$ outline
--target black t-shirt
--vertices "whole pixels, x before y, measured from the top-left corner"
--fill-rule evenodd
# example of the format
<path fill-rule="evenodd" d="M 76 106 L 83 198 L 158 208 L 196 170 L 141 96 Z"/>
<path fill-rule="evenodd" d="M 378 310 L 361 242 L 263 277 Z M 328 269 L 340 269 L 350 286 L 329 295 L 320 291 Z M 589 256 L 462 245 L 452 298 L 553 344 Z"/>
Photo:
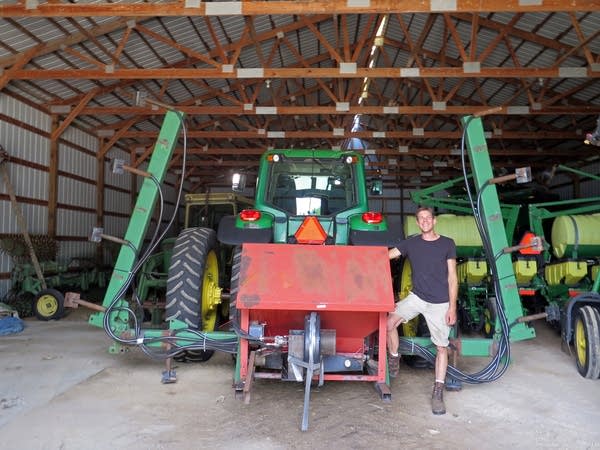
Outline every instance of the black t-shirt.
<path fill-rule="evenodd" d="M 423 240 L 420 234 L 398 241 L 396 248 L 410 261 L 412 273 L 412 291 L 423 300 L 432 303 L 444 303 L 449 301 L 448 274 L 447 259 L 456 259 L 456 247 L 454 241 L 450 238 L 442 236 L 433 241 Z"/>

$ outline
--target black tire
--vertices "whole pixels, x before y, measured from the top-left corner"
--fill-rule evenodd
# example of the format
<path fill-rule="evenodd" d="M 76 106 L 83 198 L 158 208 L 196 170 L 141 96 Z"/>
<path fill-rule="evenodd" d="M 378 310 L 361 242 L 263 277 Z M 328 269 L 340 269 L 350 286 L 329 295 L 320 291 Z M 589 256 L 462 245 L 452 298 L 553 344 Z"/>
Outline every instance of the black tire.
<path fill-rule="evenodd" d="M 232 322 L 236 322 L 239 326 L 239 321 L 240 319 L 238 311 L 236 307 L 236 301 L 239 288 L 240 270 L 241 264 L 242 246 L 236 246 L 233 251 L 231 275 L 230 288 L 229 313 L 229 318 Z"/>
<path fill-rule="evenodd" d="M 46 321 L 60 319 L 64 314 L 64 295 L 55 289 L 46 289 L 39 292 L 34 298 L 32 302 L 32 309 L 35 315 L 39 320 Z"/>
<path fill-rule="evenodd" d="M 495 326 L 496 322 L 497 312 L 496 297 L 489 297 L 485 299 L 485 305 L 482 311 L 482 316 L 481 331 L 485 338 L 492 338 L 495 333 Z"/>
<path fill-rule="evenodd" d="M 218 245 L 215 231 L 208 228 L 188 228 L 181 232 L 175 243 L 168 274 L 166 298 L 166 320 L 179 320 L 187 324 L 190 329 L 206 331 L 215 331 L 219 309 L 213 304 L 207 305 L 207 300 L 203 296 L 207 282 L 218 284 Z M 187 350 L 178 354 L 176 359 L 180 361 L 199 362 L 207 361 L 214 354 L 214 350 Z"/>
<path fill-rule="evenodd" d="M 600 314 L 597 309 L 589 305 L 580 307 L 575 314 L 574 321 L 574 334 L 575 356 L 577 368 L 581 376 L 591 379 L 596 379 L 600 377 Z"/>

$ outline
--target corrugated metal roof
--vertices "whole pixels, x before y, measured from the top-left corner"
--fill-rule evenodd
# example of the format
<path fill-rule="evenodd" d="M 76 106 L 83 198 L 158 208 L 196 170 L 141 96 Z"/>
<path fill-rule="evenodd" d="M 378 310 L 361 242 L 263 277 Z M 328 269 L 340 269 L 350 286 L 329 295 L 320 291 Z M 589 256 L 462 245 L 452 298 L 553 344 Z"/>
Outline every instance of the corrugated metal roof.
<path fill-rule="evenodd" d="M 76 106 L 89 90 L 110 87 L 110 91 L 98 93 L 87 106 L 111 108 L 131 106 L 135 90 L 151 91 L 149 97 L 173 104 L 214 108 L 190 114 L 198 130 L 213 129 L 212 122 L 219 121 L 218 130 L 251 130 L 259 126 L 267 126 L 269 130 L 306 131 L 315 123 L 323 132 L 353 121 L 351 116 L 340 114 L 318 114 L 309 107 L 334 106 L 343 100 L 356 108 L 364 81 L 360 78 L 339 78 L 339 64 L 328 49 L 331 45 L 345 63 L 347 36 L 350 55 L 357 56 L 358 69 L 369 66 L 370 43 L 381 15 L 353 14 L 342 16 L 293 16 L 279 12 L 272 15 L 246 16 L 141 17 L 131 32 L 113 69 L 131 69 L 192 68 L 213 70 L 222 75 L 220 64 L 234 64 L 232 75 L 195 79 L 97 80 L 77 74 L 74 79 L 10 79 L 3 92 L 24 98 L 45 108 L 54 103 Z M 433 101 L 447 100 L 447 107 L 467 105 L 531 106 L 531 98 L 545 107 L 562 107 L 562 112 L 553 115 L 532 113 L 518 119 L 514 116 L 501 116 L 512 131 L 531 130 L 558 131 L 567 130 L 573 121 L 589 128 L 595 124 L 594 114 L 587 114 L 582 106 L 600 107 L 600 84 L 578 76 L 543 78 L 532 72 L 522 79 L 511 73 L 502 78 L 453 76 L 453 71 L 471 60 L 472 13 L 448 13 L 459 37 L 460 45 L 455 41 L 443 14 L 393 14 L 389 16 L 384 45 L 376 49 L 374 68 L 394 69 L 390 78 L 371 78 L 366 106 L 393 106 L 430 107 Z M 14 59 L 39 43 L 53 45 L 62 43 L 85 57 L 77 57 L 58 45 L 54 51 L 39 51 L 24 68 L 37 71 L 85 69 L 109 72 L 102 64 L 113 64 L 112 53 L 121 45 L 126 33 L 125 17 L 24 17 L 0 20 L 0 66 L 7 70 Z M 479 58 L 514 18 L 516 13 L 479 13 L 475 61 L 480 61 L 482 69 L 554 69 L 560 57 L 571 50 L 571 54 L 557 65 L 569 68 L 587 68 L 588 61 L 569 12 L 525 12 L 507 34 L 508 46 L 503 38 L 483 61 Z M 596 36 L 584 46 L 595 61 L 600 61 L 600 14 L 579 12 L 574 15 L 584 37 Z M 75 122 L 95 133 L 97 129 L 119 127 L 135 114 L 121 112 L 82 114 Z M 252 107 L 249 114 L 221 114 L 220 107 L 250 104 L 256 95 L 256 106 L 304 106 L 308 108 L 298 113 L 256 116 Z M 418 124 L 426 122 L 423 114 L 407 116 L 386 115 L 381 112 L 363 120 L 374 130 L 396 123 L 403 129 L 413 120 Z M 226 138 L 197 139 L 214 147 L 246 146 L 263 148 L 275 142 L 261 137 L 241 139 L 234 134 Z M 298 78 L 236 78 L 237 69 L 260 68 L 268 70 L 299 68 Z M 459 131 L 457 116 L 438 112 L 425 131 Z M 420 66 L 440 69 L 439 76 L 399 78 L 400 69 Z M 132 130 L 157 131 L 161 118 L 140 115 Z M 453 138 L 421 139 L 415 137 L 413 141 L 447 148 L 453 144 Z M 373 139 L 369 145 L 394 148 L 398 145 L 398 139 Z M 318 146 L 325 138 L 333 142 L 330 136 L 300 139 L 308 146 Z M 330 75 L 318 79 L 305 73 L 331 68 Z M 216 66 L 191 56 L 192 51 L 216 61 Z M 169 44 L 144 32 L 144 28 L 173 41 Z M 408 28 L 410 44 L 398 22 L 401 17 Z M 136 139 L 124 138 L 121 142 L 129 147 Z M 525 141 L 511 140 L 506 145 L 520 146 Z M 121 23 L 114 31 L 104 32 L 102 27 L 109 27 Z M 305 23 L 313 21 L 319 37 Z M 569 93 L 557 103 L 553 102 L 563 93 Z M 463 48 L 468 60 L 463 62 L 461 55 Z M 569 145 L 577 146 L 576 136 Z M 368 39 L 359 45 L 358 38 Z M 73 43 L 68 39 L 81 38 Z M 555 141 L 562 146 L 562 138 Z"/>

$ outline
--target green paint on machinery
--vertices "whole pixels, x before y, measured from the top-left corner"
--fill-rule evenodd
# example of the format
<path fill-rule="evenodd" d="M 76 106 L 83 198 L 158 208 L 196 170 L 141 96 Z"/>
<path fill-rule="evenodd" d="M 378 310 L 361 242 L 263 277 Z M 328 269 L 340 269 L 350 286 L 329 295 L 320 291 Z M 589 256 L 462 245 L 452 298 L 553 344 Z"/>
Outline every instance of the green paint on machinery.
<path fill-rule="evenodd" d="M 436 229 L 440 234 L 453 238 L 457 247 L 457 272 L 459 283 L 459 300 L 458 304 L 459 324 L 461 331 L 481 333 L 484 337 L 491 338 L 496 330 L 496 310 L 493 287 L 483 243 L 465 188 L 465 178 L 461 177 L 410 193 L 414 204 L 428 206 L 444 212 L 436 214 Z M 499 204 L 507 242 L 513 242 L 520 212 L 520 205 L 508 204 Z M 417 233 L 418 228 L 413 217 L 405 217 L 404 222 L 405 237 Z M 469 174 L 467 178 L 474 191 L 473 175 Z M 461 193 L 454 195 L 439 195 L 448 191 Z M 479 171 L 480 167 L 474 166 L 473 171 Z M 400 291 L 407 291 L 407 287 L 401 287 Z"/>
<path fill-rule="evenodd" d="M 160 242 L 160 250 L 152 254 L 140 268 L 137 278 L 135 296 L 143 307 L 145 311 L 149 311 L 152 325 L 159 327 L 163 325 L 164 321 L 165 300 L 168 276 L 174 246 L 177 238 L 166 238 Z M 254 201 L 236 193 L 207 192 L 205 193 L 191 193 L 185 194 L 185 212 L 183 230 L 191 228 L 201 228 L 212 229 L 216 234 L 220 222 L 223 217 L 238 214 L 242 209 L 251 207 Z M 229 284 L 233 254 L 233 246 L 222 245 L 217 248 L 216 254 L 218 260 L 219 286 L 229 289 Z M 219 317 L 228 317 L 227 304 L 220 305 Z M 186 356 L 186 360 L 191 360 L 191 354 Z"/>
<path fill-rule="evenodd" d="M 183 352 L 195 352 L 195 359 L 206 360 L 213 351 L 237 353 L 235 387 L 246 394 L 255 369 L 279 370 L 281 379 L 297 379 L 304 369 L 306 373 L 305 411 L 302 429 L 307 425 L 307 398 L 314 373 L 320 370 L 320 379 L 370 381 L 378 385 L 382 397 L 388 396 L 385 358 L 379 361 L 374 373 L 368 373 L 367 361 L 373 358 L 377 340 L 384 343 L 386 314 L 393 308 L 393 292 L 385 277 L 389 266 L 386 249 L 396 237 L 382 215 L 368 210 L 368 195 L 362 154 L 352 151 L 289 149 L 268 151 L 261 158 L 254 206 L 219 219 L 218 234 L 206 223 L 206 213 L 196 214 L 199 225 L 185 228 L 162 257 L 151 258 L 152 251 L 163 239 L 157 229 L 146 249 L 141 248 L 158 196 L 162 199 L 161 184 L 176 142 L 183 116 L 171 111 L 166 115 L 147 173 L 136 171 L 145 177 L 124 239 L 106 236 L 102 230 L 94 230 L 93 237 L 121 241 L 122 245 L 101 310 L 90 318 L 91 324 L 103 327 L 115 342 L 111 352 L 135 345 L 152 356 L 167 358 L 167 369 L 163 374 L 163 382 L 173 382 L 175 377 L 169 361 Z M 124 300 L 136 274 L 146 265 L 151 272 L 169 259 L 166 285 L 166 322 L 161 329 L 144 329 L 131 303 Z M 295 282 L 292 298 L 276 299 L 262 310 L 259 299 L 243 301 L 248 282 L 262 276 L 268 279 L 257 287 L 270 286 L 269 292 L 282 292 Z M 223 291 L 218 248 L 224 245 L 233 247 L 230 293 Z M 252 251 L 273 257 L 280 263 L 252 275 Z M 232 322 L 227 326 L 234 331 L 215 331 L 219 320 L 218 310 L 228 307 Z M 316 254 L 334 261 L 337 272 L 320 269 L 315 273 Z M 308 296 L 301 295 L 320 281 L 328 286 Z M 295 263 L 307 270 L 278 270 Z M 321 346 L 313 346 L 321 338 L 327 353 L 320 355 Z M 333 330 L 320 332 L 321 320 Z M 343 332 L 336 342 L 335 333 L 337 323 Z M 278 336 L 259 335 L 277 329 Z M 259 327 L 260 320 L 267 320 L 269 327 Z M 305 329 L 291 332 L 305 321 Z M 304 340 L 304 345 L 297 346 L 298 337 Z M 162 208 L 156 223 L 162 223 Z M 347 266 L 339 265 L 339 258 L 343 258 Z M 334 293 L 338 296 L 332 302 L 328 297 Z M 234 303 L 238 293 L 242 302 Z M 343 283 L 344 275 L 352 282 Z M 134 303 L 141 303 L 134 294 Z M 361 246 L 378 247 L 367 250 Z M 343 353 L 335 354 L 336 347 Z"/>
<path fill-rule="evenodd" d="M 560 331 L 564 343 L 575 347 L 575 358 L 578 371 L 585 378 L 600 379 L 600 196 L 568 200 L 530 204 L 528 208 L 530 229 L 536 234 L 543 237 L 548 243 L 541 257 L 538 261 L 539 267 L 529 284 L 532 294 L 544 299 L 546 304 L 545 308 L 546 320 Z M 578 177 L 600 181 L 600 176 L 560 165 L 554 168 L 555 172 L 563 171 L 574 174 Z"/>
<path fill-rule="evenodd" d="M 577 369 L 582 376 L 589 378 L 600 378 L 600 356 L 595 349 L 600 349 L 599 322 L 596 315 L 600 308 L 599 284 L 600 260 L 600 197 L 593 197 L 522 205 L 514 204 L 499 204 L 508 244 L 517 245 L 521 237 L 517 232 L 531 232 L 542 239 L 544 247 L 540 255 L 516 252 L 512 254 L 512 266 L 523 312 L 535 318 L 544 318 L 561 333 L 565 344 L 574 345 Z M 489 269 L 483 246 L 475 227 L 475 221 L 463 190 L 457 189 L 462 179 L 456 179 L 413 193 L 412 198 L 415 203 L 462 215 L 442 213 L 437 216 L 437 228 L 440 233 L 452 237 L 457 244 L 459 289 L 459 316 L 461 328 L 466 332 L 478 332 L 489 337 L 497 330 L 495 304 Z M 598 176 L 564 166 L 556 166 L 553 171 L 574 173 L 577 177 L 599 180 Z M 418 231 L 413 219 L 407 218 L 405 224 L 405 232 L 408 236 Z M 440 196 L 443 191 L 463 192 L 452 196 Z M 400 291 L 406 291 L 407 287 L 403 286 Z"/>
<path fill-rule="evenodd" d="M 183 123 L 183 114 L 168 110 L 147 169 L 124 239 L 110 238 L 121 242 L 121 249 L 100 311 L 90 317 L 90 323 L 104 328 L 114 342 L 111 352 L 135 345 L 150 356 L 166 358 L 167 365 L 162 382 L 169 383 L 177 379 L 169 361 L 182 352 L 201 352 L 199 359 L 205 360 L 209 352 L 220 351 L 236 354 L 235 387 L 248 394 L 254 376 L 306 381 L 303 430 L 307 424 L 308 396 L 313 375 L 323 379 L 374 381 L 383 397 L 389 393 L 385 360 L 377 351 L 385 340 L 386 314 L 394 308 L 386 248 L 393 244 L 400 234 L 389 229 L 384 216 L 368 209 L 368 193 L 381 193 L 380 186 L 366 184 L 363 155 L 355 151 L 288 149 L 266 151 L 261 157 L 253 207 L 220 219 L 217 232 L 202 222 L 184 229 L 171 245 L 157 230 L 146 248 L 141 248 L 158 200 L 162 195 L 161 186 Z M 465 140 L 471 162 L 473 192 L 453 206 L 460 212 L 474 211 L 475 226 L 466 218 L 454 228 L 468 230 L 457 237 L 461 254 L 472 265 L 459 270 L 469 284 L 486 283 L 486 298 L 495 298 L 495 315 L 488 337 L 455 337 L 451 342 L 459 355 L 491 357 L 488 365 L 476 373 L 467 375 L 451 365 L 447 373 L 456 380 L 473 384 L 494 381 L 506 371 L 510 360 L 510 342 L 532 338 L 536 335 L 526 322 L 511 257 L 506 250 L 517 222 L 517 209 L 499 202 L 480 118 L 464 118 Z M 135 277 L 145 266 L 150 274 L 160 266 L 163 274 L 167 270 L 165 320 L 161 328 L 144 329 L 130 301 L 125 299 Z M 433 359 L 430 338 L 416 336 L 401 338 L 400 352 Z M 225 244 L 233 248 L 230 290 L 224 290 L 218 247 Z M 227 331 L 216 331 L 220 312 L 228 305 L 231 322 Z M 151 255 L 163 241 L 163 255 L 152 262 Z M 452 226 L 453 220 L 442 218 L 441 227 Z M 350 281 L 362 286 L 349 292 Z M 485 275 L 484 262 L 494 276 Z M 292 272 L 278 269 L 294 265 Z M 156 223 L 162 223 L 162 206 Z M 108 239 L 99 230 L 93 234 Z M 322 278 L 327 287 L 316 284 Z"/>
<path fill-rule="evenodd" d="M 46 287 L 43 286 L 42 281 L 38 278 L 35 267 L 31 262 L 29 251 L 22 235 L 3 235 L 0 239 L 0 250 L 11 256 L 13 266 L 11 272 L 11 291 L 8 296 L 7 301 L 17 308 L 21 317 L 34 315 L 40 320 L 46 321 L 62 318 L 64 311 L 64 297 L 61 291 L 67 288 L 75 288 L 85 292 L 94 287 L 102 288 L 106 286 L 107 270 L 88 258 L 73 258 L 68 262 L 55 261 L 58 250 L 58 241 L 46 235 L 31 235 L 30 237 Z"/>

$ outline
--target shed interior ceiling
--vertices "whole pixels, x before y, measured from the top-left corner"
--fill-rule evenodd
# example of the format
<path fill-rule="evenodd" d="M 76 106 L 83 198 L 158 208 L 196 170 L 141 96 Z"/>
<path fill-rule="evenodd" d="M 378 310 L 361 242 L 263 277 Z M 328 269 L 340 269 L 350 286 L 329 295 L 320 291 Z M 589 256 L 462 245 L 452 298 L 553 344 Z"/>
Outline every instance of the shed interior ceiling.
<path fill-rule="evenodd" d="M 191 191 L 224 184 L 223 172 L 256 172 L 259 155 L 269 148 L 351 148 L 364 150 L 370 175 L 381 175 L 388 186 L 411 188 L 434 184 L 460 175 L 460 118 L 496 108 L 484 121 L 494 166 L 508 170 L 527 165 L 540 172 L 557 163 L 580 167 L 599 159 L 600 148 L 584 144 L 584 134 L 595 129 L 600 110 L 600 2 L 588 0 L 565 2 L 528 2 L 483 0 L 475 11 L 457 1 L 452 11 L 425 12 L 440 2 L 403 6 L 407 2 L 367 1 L 352 9 L 347 1 L 317 2 L 248 2 L 23 0 L 2 2 L 0 6 L 0 88 L 2 92 L 57 116 L 57 126 L 49 135 L 58 140 L 68 126 L 77 126 L 103 138 L 98 149 L 105 155 L 114 146 L 131 152 L 136 166 L 144 163 L 155 143 L 165 110 L 150 104 L 135 106 L 136 91 L 185 113 L 188 127 L 187 180 Z M 170 169 L 181 170 L 181 141 Z"/>

